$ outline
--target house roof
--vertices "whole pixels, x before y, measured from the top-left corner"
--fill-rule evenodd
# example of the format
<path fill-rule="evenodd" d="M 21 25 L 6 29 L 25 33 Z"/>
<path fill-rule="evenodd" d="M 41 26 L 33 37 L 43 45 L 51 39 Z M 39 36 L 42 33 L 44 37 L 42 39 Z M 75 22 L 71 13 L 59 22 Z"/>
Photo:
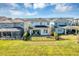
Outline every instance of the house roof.
<path fill-rule="evenodd" d="M 12 21 L 10 20 L 5 19 L 7 20 L 0 20 L 0 23 L 12 23 Z"/>
<path fill-rule="evenodd" d="M 56 22 L 69 22 L 71 20 L 67 19 L 62 19 L 58 18 L 60 19 L 54 19 L 51 21 Z"/>
<path fill-rule="evenodd" d="M 60 28 L 68 29 L 72 29 L 79 30 L 79 26 L 64 26 L 66 27 L 62 27 Z"/>
<path fill-rule="evenodd" d="M 21 22 L 25 22 L 21 19 L 13 19 L 12 22 L 16 23 Z"/>
<path fill-rule="evenodd" d="M 23 19 L 24 22 L 30 22 L 30 20 L 28 19 Z"/>
<path fill-rule="evenodd" d="M 18 23 L 23 22 L 25 21 L 19 20 L 9 20 L 5 19 L 7 20 L 0 20 L 0 23 Z"/>
<path fill-rule="evenodd" d="M 50 22 L 50 20 L 46 18 L 34 18 L 29 21 L 40 22 Z"/>
<path fill-rule="evenodd" d="M 13 23 L 24 22 L 23 19 L 19 18 L 14 18 L 16 19 L 8 18 L 3 16 L 1 17 L 0 15 L 0 23 Z"/>

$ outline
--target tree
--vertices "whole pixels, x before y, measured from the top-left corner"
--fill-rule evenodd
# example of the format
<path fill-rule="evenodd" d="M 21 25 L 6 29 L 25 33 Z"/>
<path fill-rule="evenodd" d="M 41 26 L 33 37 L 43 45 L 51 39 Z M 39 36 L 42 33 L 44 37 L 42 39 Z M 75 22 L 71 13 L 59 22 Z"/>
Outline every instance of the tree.
<path fill-rule="evenodd" d="M 23 36 L 23 37 L 25 41 L 30 40 L 31 37 L 29 32 L 25 32 Z"/>

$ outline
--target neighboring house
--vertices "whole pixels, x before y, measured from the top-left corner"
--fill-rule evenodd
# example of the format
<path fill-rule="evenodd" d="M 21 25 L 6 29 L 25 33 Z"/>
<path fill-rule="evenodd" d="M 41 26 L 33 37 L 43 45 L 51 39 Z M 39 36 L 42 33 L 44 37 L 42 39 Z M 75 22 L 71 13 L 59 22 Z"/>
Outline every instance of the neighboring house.
<path fill-rule="evenodd" d="M 42 18 L 38 18 L 30 20 L 32 25 L 32 28 L 30 30 L 30 34 L 33 35 L 50 35 L 51 33 L 51 29 L 49 25 L 50 25 L 50 21 L 46 19 Z"/>
<path fill-rule="evenodd" d="M 16 19 L 11 20 L 7 18 L 3 19 L 1 17 L 0 22 L 0 39 L 20 39 L 22 35 L 22 30 L 24 30 L 24 22 L 20 20 L 14 20 Z"/>
<path fill-rule="evenodd" d="M 58 19 L 54 19 L 50 22 L 50 26 L 55 28 L 54 29 L 53 31 L 59 33 L 59 34 L 63 34 L 64 33 L 64 29 L 63 29 L 60 27 L 71 26 L 72 25 L 70 20 L 65 18 L 56 18 Z"/>
<path fill-rule="evenodd" d="M 20 36 L 22 37 L 25 31 L 25 25 L 24 27 L 25 21 L 24 23 L 23 19 L 22 19 L 16 18 L 18 19 L 15 19 L 12 21 L 14 25 L 14 28 L 16 28 L 20 29 Z"/>

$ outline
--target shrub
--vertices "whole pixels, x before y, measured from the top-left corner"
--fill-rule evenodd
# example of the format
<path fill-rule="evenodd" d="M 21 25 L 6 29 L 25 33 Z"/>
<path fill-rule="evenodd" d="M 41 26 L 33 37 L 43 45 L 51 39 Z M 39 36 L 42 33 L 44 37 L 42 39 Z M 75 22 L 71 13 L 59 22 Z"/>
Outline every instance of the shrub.
<path fill-rule="evenodd" d="M 51 35 L 54 36 L 54 32 L 52 32 Z"/>
<path fill-rule="evenodd" d="M 54 36 L 56 40 L 59 40 L 59 36 L 58 33 L 54 32 Z"/>

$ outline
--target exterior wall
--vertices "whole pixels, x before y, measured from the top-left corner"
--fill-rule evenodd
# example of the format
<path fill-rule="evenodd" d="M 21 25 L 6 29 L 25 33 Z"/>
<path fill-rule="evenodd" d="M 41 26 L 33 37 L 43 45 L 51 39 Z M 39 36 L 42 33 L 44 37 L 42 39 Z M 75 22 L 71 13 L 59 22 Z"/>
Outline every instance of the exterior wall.
<path fill-rule="evenodd" d="M 50 35 L 49 30 L 47 29 L 41 29 L 41 35 Z M 46 31 L 47 31 L 47 32 L 46 33 Z"/>
<path fill-rule="evenodd" d="M 50 27 L 54 27 L 55 25 L 55 23 L 54 22 L 50 22 Z"/>
<path fill-rule="evenodd" d="M 24 23 L 22 22 L 18 23 L 14 23 L 14 27 L 20 27 L 24 29 Z"/>
<path fill-rule="evenodd" d="M 31 22 L 32 24 L 32 26 L 40 25 L 44 25 L 49 26 L 49 22 Z"/>
<path fill-rule="evenodd" d="M 40 30 L 40 34 L 43 35 L 50 35 L 50 29 L 48 28 L 34 28 L 36 29 L 31 29 L 30 32 L 31 35 L 32 33 L 32 31 L 35 30 Z"/>
<path fill-rule="evenodd" d="M 0 23 L 0 28 L 7 28 L 18 27 L 24 28 L 24 23 Z"/>
<path fill-rule="evenodd" d="M 35 28 L 35 30 L 40 30 L 41 35 L 50 35 L 50 31 L 49 28 Z M 40 25 L 50 26 L 50 22 L 37 22 L 33 21 L 35 22 L 31 22 L 32 27 L 37 26 L 35 25 L 39 25 L 42 26 Z M 30 33 L 32 33 L 32 30 L 30 30 Z M 47 30 L 47 34 L 46 32 Z"/>
<path fill-rule="evenodd" d="M 64 22 L 60 21 L 62 22 L 56 22 L 55 25 L 56 27 L 60 27 L 69 26 L 70 25 L 69 22 Z"/>
<path fill-rule="evenodd" d="M 60 21 L 55 20 L 57 21 L 52 21 L 50 22 L 50 26 L 54 26 L 61 27 L 65 25 L 67 26 L 68 24 L 68 26 L 71 25 L 72 22 L 69 20 L 70 21 L 66 20 L 63 20 L 63 21 L 59 19 Z"/>
<path fill-rule="evenodd" d="M 28 31 L 30 26 L 31 28 L 32 26 L 32 25 L 30 21 L 26 21 L 28 22 L 24 22 L 24 32 Z"/>
<path fill-rule="evenodd" d="M 64 33 L 64 29 L 60 28 L 56 28 L 55 31 L 55 32 L 59 34 L 63 34 Z"/>
<path fill-rule="evenodd" d="M 17 22 L 19 23 L 14 23 L 14 27 L 19 28 L 21 33 L 20 34 L 21 38 L 22 37 L 25 31 L 24 24 L 24 22 Z"/>
<path fill-rule="evenodd" d="M 7 28 L 14 27 L 14 24 L 12 23 L 0 23 L 0 28 Z"/>

